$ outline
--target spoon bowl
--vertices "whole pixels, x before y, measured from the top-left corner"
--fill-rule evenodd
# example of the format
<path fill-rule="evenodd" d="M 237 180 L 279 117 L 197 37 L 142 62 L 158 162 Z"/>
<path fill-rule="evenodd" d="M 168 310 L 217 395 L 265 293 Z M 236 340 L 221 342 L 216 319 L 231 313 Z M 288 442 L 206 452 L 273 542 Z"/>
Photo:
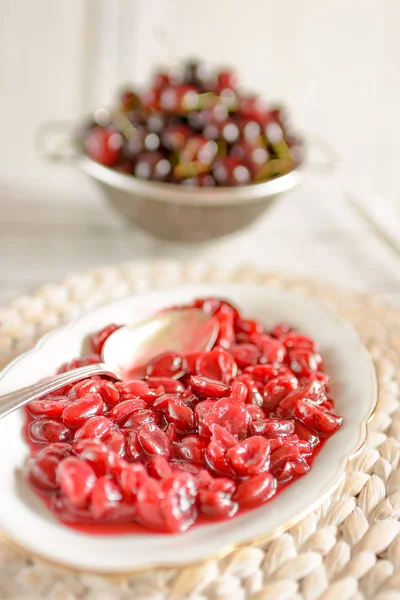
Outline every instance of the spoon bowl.
<path fill-rule="evenodd" d="M 173 352 L 182 355 L 210 350 L 213 346 L 218 336 L 219 327 L 217 319 L 206 314 L 200 309 L 179 309 L 162 311 L 147 319 L 138 323 L 121 327 L 108 337 L 102 348 L 102 361 L 121 379 L 126 379 L 140 372 L 143 366 L 155 357 L 165 352 Z"/>
<path fill-rule="evenodd" d="M 199 309 L 178 309 L 159 312 L 144 321 L 131 325 L 121 327 L 108 337 L 102 349 L 102 362 L 81 367 L 45 379 L 35 384 L 21 388 L 16 391 L 0 396 L 0 419 L 30 402 L 59 389 L 64 386 L 95 375 L 105 375 L 118 379 L 131 378 L 142 374 L 140 368 L 158 355 L 166 351 L 175 352 L 182 355 L 211 349 L 217 338 L 219 329 L 218 320 Z"/>

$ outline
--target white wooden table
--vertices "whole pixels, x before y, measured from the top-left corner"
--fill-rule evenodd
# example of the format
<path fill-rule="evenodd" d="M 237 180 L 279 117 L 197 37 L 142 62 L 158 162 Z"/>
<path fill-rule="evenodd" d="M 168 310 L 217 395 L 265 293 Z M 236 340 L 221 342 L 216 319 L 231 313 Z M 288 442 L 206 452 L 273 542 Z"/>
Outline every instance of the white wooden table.
<path fill-rule="evenodd" d="M 349 288 L 378 294 L 393 302 L 400 302 L 400 258 L 383 244 L 352 210 L 335 179 L 324 180 L 315 178 L 307 181 L 300 189 L 285 197 L 272 208 L 261 221 L 245 232 L 222 240 L 200 245 L 166 243 L 152 238 L 121 221 L 102 200 L 93 193 L 83 196 L 81 200 L 64 198 L 55 200 L 50 194 L 40 197 L 17 184 L 0 185 L 0 250 L 1 262 L 0 291 L 0 307 L 18 295 L 28 293 L 42 283 L 62 278 L 66 273 L 129 260 L 167 258 L 175 259 L 200 258 L 229 264 L 247 262 L 276 270 L 285 271 L 322 278 Z M 395 234 L 399 230 L 392 216 L 387 215 L 385 226 Z M 385 216 L 377 200 L 375 205 L 384 220 Z"/>

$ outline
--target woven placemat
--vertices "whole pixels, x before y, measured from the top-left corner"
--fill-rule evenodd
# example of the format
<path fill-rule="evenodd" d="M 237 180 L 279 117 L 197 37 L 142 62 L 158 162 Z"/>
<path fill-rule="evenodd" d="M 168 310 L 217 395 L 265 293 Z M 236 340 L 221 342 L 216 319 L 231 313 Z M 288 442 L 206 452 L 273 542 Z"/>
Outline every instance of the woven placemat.
<path fill-rule="evenodd" d="M 261 547 L 243 547 L 220 561 L 212 560 L 201 566 L 181 570 L 152 572 L 117 581 L 86 575 L 62 574 L 4 543 L 0 543 L 0 598 L 11 600 L 220 600 L 267 600 L 274 599 L 335 600 L 360 599 L 393 600 L 400 598 L 400 418 L 399 392 L 400 370 L 400 311 L 383 305 L 372 296 L 347 294 L 331 286 L 310 280 L 277 276 L 248 267 L 229 269 L 196 263 L 128 263 L 117 267 L 100 269 L 82 274 L 72 274 L 59 284 L 45 286 L 32 296 L 23 296 L 14 301 L 9 308 L 0 311 L 0 366 L 31 346 L 42 334 L 90 309 L 134 292 L 173 286 L 188 282 L 208 282 L 245 281 L 265 284 L 299 292 L 321 300 L 353 323 L 374 357 L 379 381 L 379 400 L 377 412 L 369 427 L 369 440 L 366 448 L 351 464 L 344 482 L 336 492 L 314 512 L 278 538 Z"/>

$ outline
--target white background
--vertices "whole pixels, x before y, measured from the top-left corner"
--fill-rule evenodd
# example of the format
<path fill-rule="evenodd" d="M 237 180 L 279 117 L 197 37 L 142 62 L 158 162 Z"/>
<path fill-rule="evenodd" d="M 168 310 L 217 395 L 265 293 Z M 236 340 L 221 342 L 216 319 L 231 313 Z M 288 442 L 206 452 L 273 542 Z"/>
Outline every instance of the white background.
<path fill-rule="evenodd" d="M 327 278 L 347 286 L 382 294 L 391 299 L 400 300 L 400 261 L 374 238 L 367 228 L 355 218 L 339 190 L 343 184 L 371 198 L 378 212 L 385 213 L 383 200 L 392 200 L 397 211 L 400 200 L 400 180 L 397 174 L 400 157 L 399 0 L 125 0 L 0 0 L 0 108 L 1 112 L 0 179 L 0 305 L 46 281 L 62 277 L 66 272 L 124 260 L 166 257 L 180 258 L 199 257 L 228 262 L 251 261 L 270 268 Z M 344 164 L 343 179 L 308 180 L 302 190 L 282 201 L 251 230 L 222 241 L 200 246 L 164 244 L 128 227 L 111 214 L 98 196 L 96 189 L 71 167 L 50 166 L 39 159 L 32 142 L 39 122 L 56 118 L 77 120 L 95 106 L 112 101 L 117 86 L 128 81 L 145 82 L 155 64 L 177 60 L 188 55 L 202 57 L 213 63 L 237 65 L 244 84 L 289 105 L 294 122 L 302 130 L 322 134 L 335 147 Z M 399 231 L 391 217 L 386 219 L 387 226 Z"/>
<path fill-rule="evenodd" d="M 0 172 L 2 178 L 33 179 L 40 186 L 55 178 L 72 179 L 71 174 L 59 169 L 50 169 L 36 158 L 32 142 L 35 126 L 44 119 L 55 118 L 77 119 L 92 107 L 111 100 L 118 83 L 129 81 L 145 82 L 154 64 L 189 55 L 203 57 L 213 63 L 236 65 L 246 86 L 262 91 L 267 98 L 282 99 L 290 106 L 294 121 L 302 130 L 321 133 L 330 141 L 344 161 L 347 179 L 396 199 L 400 191 L 397 167 L 400 161 L 400 79 L 398 71 L 400 58 L 400 2 L 396 0 L 266 0 L 21 0 L 0 0 L 0 100 L 2 114 L 2 143 L 0 149 Z M 160 43 L 159 37 L 167 38 L 167 43 Z M 86 186 L 80 183 L 82 193 Z"/>

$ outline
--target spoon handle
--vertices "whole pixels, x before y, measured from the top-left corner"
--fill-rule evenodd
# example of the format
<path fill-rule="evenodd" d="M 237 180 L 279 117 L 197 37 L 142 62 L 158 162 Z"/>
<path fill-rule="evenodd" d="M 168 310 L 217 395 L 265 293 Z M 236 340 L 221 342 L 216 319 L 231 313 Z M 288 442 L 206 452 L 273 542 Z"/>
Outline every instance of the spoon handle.
<path fill-rule="evenodd" d="M 0 419 L 28 403 L 67 385 L 86 378 L 96 375 L 107 375 L 115 379 L 119 378 L 111 371 L 110 371 L 106 364 L 100 363 L 90 365 L 77 368 L 45 379 L 35 384 L 25 387 L 13 392 L 0 396 Z"/>

